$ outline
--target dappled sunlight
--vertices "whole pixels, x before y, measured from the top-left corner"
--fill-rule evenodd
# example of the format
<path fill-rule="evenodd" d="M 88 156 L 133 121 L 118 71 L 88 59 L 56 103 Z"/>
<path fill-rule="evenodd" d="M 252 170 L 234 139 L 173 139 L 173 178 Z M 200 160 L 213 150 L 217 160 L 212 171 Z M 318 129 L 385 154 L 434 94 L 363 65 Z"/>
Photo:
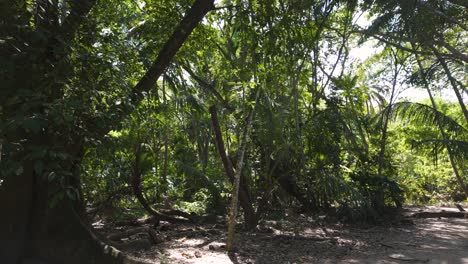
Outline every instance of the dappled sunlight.
<path fill-rule="evenodd" d="M 17 0 L 0 1 L 0 264 L 57 263 L 71 264 L 104 263 L 182 263 L 287 264 L 318 263 L 466 263 L 468 255 L 468 191 L 466 172 L 468 157 L 468 110 L 466 104 L 467 0 L 436 1 L 338 0 Z"/>

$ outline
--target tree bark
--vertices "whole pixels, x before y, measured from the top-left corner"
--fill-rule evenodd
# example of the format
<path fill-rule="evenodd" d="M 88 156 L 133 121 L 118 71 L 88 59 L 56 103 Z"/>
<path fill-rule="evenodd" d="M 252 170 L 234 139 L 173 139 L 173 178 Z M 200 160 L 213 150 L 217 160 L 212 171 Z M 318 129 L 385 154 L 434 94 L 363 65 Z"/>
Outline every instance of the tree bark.
<path fill-rule="evenodd" d="M 65 194 L 62 198 L 55 197 L 56 201 L 54 205 L 50 203 L 56 194 L 64 191 L 62 182 L 57 180 L 50 181 L 35 169 L 32 160 L 28 160 L 23 163 L 24 171 L 21 175 L 9 175 L 5 180 L 0 193 L 0 209 L 2 213 L 0 220 L 0 259 L 2 263 L 13 264 L 38 260 L 53 264 L 69 263 L 73 264 L 86 263 L 143 263 L 126 256 L 121 252 L 100 241 L 93 233 L 88 225 L 80 219 L 81 205 L 76 197 L 74 199 Z M 70 165 L 67 169 L 71 172 L 75 172 L 76 166 L 72 160 L 80 160 L 78 155 L 79 151 L 74 150 L 70 153 L 75 153 L 74 158 L 69 160 Z M 64 176 L 63 180 L 75 188 L 80 179 L 72 180 L 72 176 Z M 42 133 L 42 139 L 50 142 L 53 140 L 47 140 L 48 134 Z"/>
<path fill-rule="evenodd" d="M 23 253 L 26 249 L 26 244 L 28 232 L 28 224 L 31 217 L 32 205 L 33 184 L 34 174 L 33 176 L 32 164 L 28 164 L 22 175 L 10 175 L 9 178 L 4 180 L 0 188 L 0 209 L 2 213 L 2 217 L 0 217 L 0 259 L 8 263 L 18 263 L 21 258 Z"/>
<path fill-rule="evenodd" d="M 143 93 L 149 91 L 154 85 L 160 76 L 168 66 L 172 59 L 193 30 L 203 18 L 209 10 L 214 9 L 214 0 L 196 0 L 190 9 L 187 14 L 179 24 L 170 38 L 165 44 L 153 64 L 132 90 L 131 99 L 135 106 L 143 99 Z"/>
<path fill-rule="evenodd" d="M 242 136 L 240 143 L 240 148 L 237 156 L 238 160 L 234 177 L 233 189 L 231 201 L 228 227 L 227 250 L 230 251 L 233 249 L 234 238 L 235 228 L 237 213 L 239 190 L 242 172 L 243 167 L 243 163 L 245 151 L 247 147 L 247 138 L 250 128 L 253 116 L 253 108 L 249 112 Z"/>

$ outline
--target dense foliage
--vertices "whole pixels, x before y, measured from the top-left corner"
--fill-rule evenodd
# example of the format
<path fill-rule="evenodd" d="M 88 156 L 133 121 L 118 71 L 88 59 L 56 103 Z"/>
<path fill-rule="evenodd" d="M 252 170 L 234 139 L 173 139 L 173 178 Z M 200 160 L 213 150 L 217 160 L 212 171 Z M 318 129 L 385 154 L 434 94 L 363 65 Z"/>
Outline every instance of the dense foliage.
<path fill-rule="evenodd" d="M 220 1 L 193 31 L 181 29 L 182 17 L 190 17 L 191 1 L 96 1 L 5 1 L 0 4 L 0 80 L 0 120 L 1 182 L 18 181 L 34 186 L 16 195 L 33 192 L 33 197 L 46 196 L 50 207 L 59 206 L 61 200 L 70 200 L 91 212 L 103 215 L 130 208 L 132 214 L 162 216 L 164 210 L 175 209 L 199 215 L 226 213 L 233 186 L 226 165 L 240 175 L 240 202 L 244 212 L 252 210 L 254 222 L 262 218 L 281 215 L 288 208 L 313 212 L 334 210 L 347 219 L 374 220 L 389 206 L 401 206 L 404 202 L 425 203 L 443 200 L 464 201 L 468 194 L 468 113 L 466 108 L 467 14 L 465 1 L 428 1 L 250 0 Z M 401 96 L 405 89 L 427 94 L 428 100 L 415 102 Z M 33 182 L 42 180 L 42 187 L 20 178 L 29 173 L 35 176 Z M 451 100 L 434 98 L 441 91 L 452 93 Z M 0 191 L 15 192 L 9 184 L 1 184 Z M 227 152 L 226 160 L 219 154 L 221 141 Z M 33 190 L 47 186 L 46 194 L 37 194 Z M 191 34 L 186 40 L 176 33 Z M 357 58 L 360 52 L 367 52 L 365 58 Z M 219 138 L 215 137 L 217 127 L 221 132 Z"/>

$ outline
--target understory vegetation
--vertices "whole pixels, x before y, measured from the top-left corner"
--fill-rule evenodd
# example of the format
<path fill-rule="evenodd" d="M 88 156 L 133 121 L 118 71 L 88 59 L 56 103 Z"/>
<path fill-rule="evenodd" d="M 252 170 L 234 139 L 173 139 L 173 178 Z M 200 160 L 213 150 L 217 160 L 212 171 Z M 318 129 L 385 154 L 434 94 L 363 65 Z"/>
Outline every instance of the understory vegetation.
<path fill-rule="evenodd" d="M 94 218 L 115 221 L 151 217 L 156 225 L 161 221 L 208 221 L 211 216 L 237 216 L 236 208 L 240 209 L 239 221 L 249 230 L 265 219 L 280 219 L 290 210 L 300 213 L 326 213 L 348 222 L 377 222 L 388 208 L 412 204 L 468 201 L 468 112 L 466 108 L 467 14 L 465 1 L 371 0 L 350 1 L 328 0 L 298 1 L 293 0 L 179 1 L 134 0 L 124 1 L 64 0 L 10 1 L 0 2 L 0 210 L 4 216 L 0 221 L 0 254 L 15 263 L 20 259 L 39 257 L 62 263 L 89 263 L 88 255 L 97 263 L 114 263 L 115 256 L 101 256 L 93 247 L 101 242 L 88 227 Z M 92 238 L 95 244 L 56 244 L 60 241 L 84 241 Z M 61 248 L 80 248 L 77 259 Z M 58 246 L 57 253 L 49 249 Z"/>

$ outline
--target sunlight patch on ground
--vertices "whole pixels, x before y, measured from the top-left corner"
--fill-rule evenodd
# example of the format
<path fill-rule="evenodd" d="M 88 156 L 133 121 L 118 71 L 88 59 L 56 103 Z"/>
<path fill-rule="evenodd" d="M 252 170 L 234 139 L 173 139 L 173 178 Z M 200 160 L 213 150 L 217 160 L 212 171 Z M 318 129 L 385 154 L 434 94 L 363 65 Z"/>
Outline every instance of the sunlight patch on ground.
<path fill-rule="evenodd" d="M 185 237 L 182 238 L 177 240 L 179 242 L 184 245 L 188 246 L 195 247 L 204 243 L 206 241 L 203 239 L 188 239 Z"/>
<path fill-rule="evenodd" d="M 213 264 L 228 263 L 232 263 L 232 262 L 227 254 L 223 252 L 209 251 L 201 249 L 193 251 L 194 250 L 185 250 L 182 248 L 175 249 L 169 249 L 165 251 L 171 256 L 170 259 L 171 259 L 170 263 L 200 263 Z"/>

